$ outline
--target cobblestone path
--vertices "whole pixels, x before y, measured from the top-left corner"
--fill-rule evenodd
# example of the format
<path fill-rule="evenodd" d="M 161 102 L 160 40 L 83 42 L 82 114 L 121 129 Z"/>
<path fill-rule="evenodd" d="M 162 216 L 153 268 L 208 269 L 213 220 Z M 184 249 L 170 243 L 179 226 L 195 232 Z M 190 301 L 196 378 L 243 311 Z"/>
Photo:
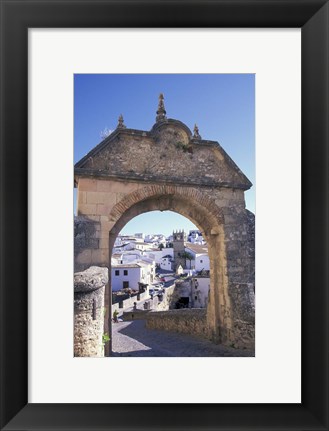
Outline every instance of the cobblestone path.
<path fill-rule="evenodd" d="M 230 357 L 255 356 L 253 351 L 236 349 L 214 344 L 207 340 L 194 336 L 166 331 L 147 329 L 144 320 L 134 320 L 136 321 L 121 322 L 113 324 L 112 333 L 112 356 L 151 357 Z"/>

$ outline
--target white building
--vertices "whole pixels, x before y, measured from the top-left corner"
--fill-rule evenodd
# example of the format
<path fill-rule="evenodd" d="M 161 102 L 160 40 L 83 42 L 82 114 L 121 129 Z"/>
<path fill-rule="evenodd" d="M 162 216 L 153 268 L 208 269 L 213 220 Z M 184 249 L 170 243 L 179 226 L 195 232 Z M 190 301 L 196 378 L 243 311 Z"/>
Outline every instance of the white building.
<path fill-rule="evenodd" d="M 112 291 L 118 291 L 122 289 L 129 288 L 135 290 L 139 290 L 139 283 L 150 285 L 154 281 L 155 275 L 155 264 L 142 261 L 137 261 L 138 263 L 113 264 L 111 270 L 111 275 Z"/>
<path fill-rule="evenodd" d="M 193 278 L 192 281 L 192 290 L 191 295 L 193 295 L 192 301 L 193 307 L 194 308 L 206 308 L 208 303 L 208 299 L 210 286 L 210 278 L 207 278 L 199 277 L 197 278 Z"/>
<path fill-rule="evenodd" d="M 164 248 L 161 250 L 157 249 L 153 249 L 146 251 L 145 250 L 144 256 L 146 256 L 151 259 L 155 261 L 156 264 L 160 265 L 163 257 L 168 255 L 172 257 L 173 257 L 173 248 Z"/>
<path fill-rule="evenodd" d="M 172 271 L 173 257 L 170 255 L 166 255 L 162 257 L 159 264 L 161 269 L 169 271 Z"/>
<path fill-rule="evenodd" d="M 148 234 L 150 235 L 146 235 L 144 241 L 148 243 L 150 243 L 154 246 L 157 246 L 161 244 L 165 246 L 166 246 L 167 241 L 165 236 L 162 234 Z"/>
<path fill-rule="evenodd" d="M 145 251 L 150 249 L 151 247 L 151 245 L 147 243 L 140 241 L 136 241 L 135 244 L 135 249 L 138 250 Z"/>
<path fill-rule="evenodd" d="M 121 263 L 125 264 L 126 263 L 131 263 L 136 262 L 136 261 L 141 259 L 141 251 L 134 249 L 136 250 L 125 251 L 122 253 L 121 258 Z"/>
<path fill-rule="evenodd" d="M 208 254 L 208 250 L 207 246 L 203 245 L 195 244 L 191 244 L 187 243 L 185 246 L 185 251 L 192 255 L 194 257 L 193 258 L 190 262 L 187 258 L 186 263 L 187 269 L 193 269 L 196 271 L 206 270 L 210 270 L 210 263 Z"/>

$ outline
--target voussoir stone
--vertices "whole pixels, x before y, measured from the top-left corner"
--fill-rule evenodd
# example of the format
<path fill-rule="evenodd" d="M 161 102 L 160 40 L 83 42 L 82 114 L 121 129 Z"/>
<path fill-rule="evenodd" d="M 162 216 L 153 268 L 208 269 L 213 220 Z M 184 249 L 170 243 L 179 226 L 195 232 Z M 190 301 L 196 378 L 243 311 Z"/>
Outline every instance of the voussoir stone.
<path fill-rule="evenodd" d="M 107 284 L 108 280 L 108 269 L 109 268 L 105 267 L 92 266 L 84 271 L 75 273 L 74 276 L 74 292 L 89 292 L 98 289 Z"/>

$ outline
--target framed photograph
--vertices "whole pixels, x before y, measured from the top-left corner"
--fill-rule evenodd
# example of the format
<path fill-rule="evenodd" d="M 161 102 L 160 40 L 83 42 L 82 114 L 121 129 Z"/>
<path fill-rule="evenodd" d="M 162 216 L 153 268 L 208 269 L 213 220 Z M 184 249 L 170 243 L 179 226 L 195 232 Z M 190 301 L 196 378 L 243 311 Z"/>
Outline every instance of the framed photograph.
<path fill-rule="evenodd" d="M 1 221 L 1 428 L 6 430 L 33 429 L 254 429 L 328 429 L 328 287 L 327 283 L 328 163 L 328 2 L 205 2 L 105 2 L 78 1 L 26 2 L 2 1 L 1 88 Z M 224 305 L 218 315 L 214 312 L 200 332 L 220 327 L 219 336 L 226 346 L 225 354 L 200 355 L 151 351 L 139 325 L 135 326 L 139 347 L 122 352 L 106 338 L 106 326 L 97 332 L 106 348 L 95 354 L 91 334 L 83 334 L 83 320 L 76 320 L 73 334 L 73 303 L 78 310 L 85 308 L 81 276 L 74 276 L 76 291 L 73 296 L 73 272 L 81 274 L 92 263 L 102 267 L 102 227 L 82 241 L 84 250 L 73 248 L 73 213 L 107 226 L 113 246 L 124 247 L 119 233 L 134 216 L 142 212 L 139 201 L 147 199 L 146 211 L 174 209 L 196 222 L 191 234 L 201 247 L 208 243 L 210 261 L 224 249 L 211 237 L 224 238 L 217 221 L 223 216 L 244 233 L 244 221 L 215 211 L 215 186 L 212 195 L 206 188 L 217 175 L 229 190 L 232 185 L 224 175 L 234 179 L 244 191 L 251 187 L 234 147 L 228 150 L 229 140 L 238 141 L 230 127 L 208 128 L 213 110 L 215 126 L 236 117 L 236 132 L 248 139 L 239 117 L 247 117 L 248 104 L 240 79 L 250 78 L 251 109 L 255 105 L 256 187 L 256 351 L 253 336 L 238 313 L 227 323 L 231 312 L 219 289 L 217 302 Z M 155 253 L 135 234 L 139 263 L 126 254 L 112 254 L 112 288 L 116 282 L 125 299 L 104 288 L 105 300 L 92 295 L 87 306 L 90 319 L 123 328 L 122 337 L 130 336 L 137 313 L 148 314 L 147 306 L 187 308 L 181 315 L 192 312 L 194 329 L 199 331 L 196 316 L 208 300 L 216 308 L 216 284 L 234 278 L 236 290 L 249 287 L 254 295 L 253 272 L 245 263 L 244 241 L 233 254 L 235 232 L 226 231 L 227 262 L 238 253 L 233 266 L 214 267 L 209 299 L 203 296 L 198 276 L 206 277 L 206 252 L 184 243 L 184 233 L 171 225 L 173 250 L 160 258 L 157 266 L 165 272 L 169 263 L 180 281 L 180 295 L 166 297 L 170 279 L 152 272 Z M 129 140 L 135 144 L 134 157 L 144 170 L 143 181 L 152 181 L 161 170 L 170 171 L 172 181 L 194 178 L 203 192 L 172 193 L 175 185 L 147 186 L 125 189 L 128 176 L 134 185 L 140 180 L 121 151 Z M 107 203 L 109 195 L 99 189 L 107 187 L 101 151 L 110 151 L 115 160 L 116 181 L 125 169 L 123 181 Z M 155 245 L 170 248 L 170 236 L 149 239 Z M 156 163 L 156 168 L 142 162 L 141 144 Z M 76 334 L 90 341 L 90 350 L 77 349 Z M 116 323 L 116 319 L 126 300 L 128 322 Z M 140 270 L 138 290 L 128 276 Z M 164 318 L 148 323 L 158 328 L 171 322 Z M 203 178 L 197 162 L 210 167 Z M 243 286 L 236 275 L 242 271 L 248 280 Z M 76 211 L 71 188 L 78 186 Z M 103 134 L 94 144 L 87 133 Z M 188 333 L 192 319 L 185 316 L 184 329 Z M 219 174 L 212 159 L 217 157 L 221 164 Z M 177 168 L 179 161 L 187 169 L 185 173 Z M 241 98 L 234 102 L 232 87 Z M 90 147 L 77 148 L 85 140 Z M 143 301 L 143 310 L 138 310 L 138 301 Z"/>

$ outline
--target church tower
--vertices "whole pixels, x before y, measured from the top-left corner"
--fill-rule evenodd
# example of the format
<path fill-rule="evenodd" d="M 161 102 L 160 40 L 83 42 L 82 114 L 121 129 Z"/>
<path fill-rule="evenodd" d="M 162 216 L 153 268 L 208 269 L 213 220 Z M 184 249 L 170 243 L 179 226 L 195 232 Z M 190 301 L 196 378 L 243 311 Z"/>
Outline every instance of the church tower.
<path fill-rule="evenodd" d="M 184 230 L 180 230 L 178 231 L 174 231 L 173 234 L 173 241 L 174 263 L 175 271 L 180 264 L 184 269 L 186 266 L 186 259 L 183 257 L 185 252 L 185 248 L 184 244 L 185 240 L 185 235 Z"/>

